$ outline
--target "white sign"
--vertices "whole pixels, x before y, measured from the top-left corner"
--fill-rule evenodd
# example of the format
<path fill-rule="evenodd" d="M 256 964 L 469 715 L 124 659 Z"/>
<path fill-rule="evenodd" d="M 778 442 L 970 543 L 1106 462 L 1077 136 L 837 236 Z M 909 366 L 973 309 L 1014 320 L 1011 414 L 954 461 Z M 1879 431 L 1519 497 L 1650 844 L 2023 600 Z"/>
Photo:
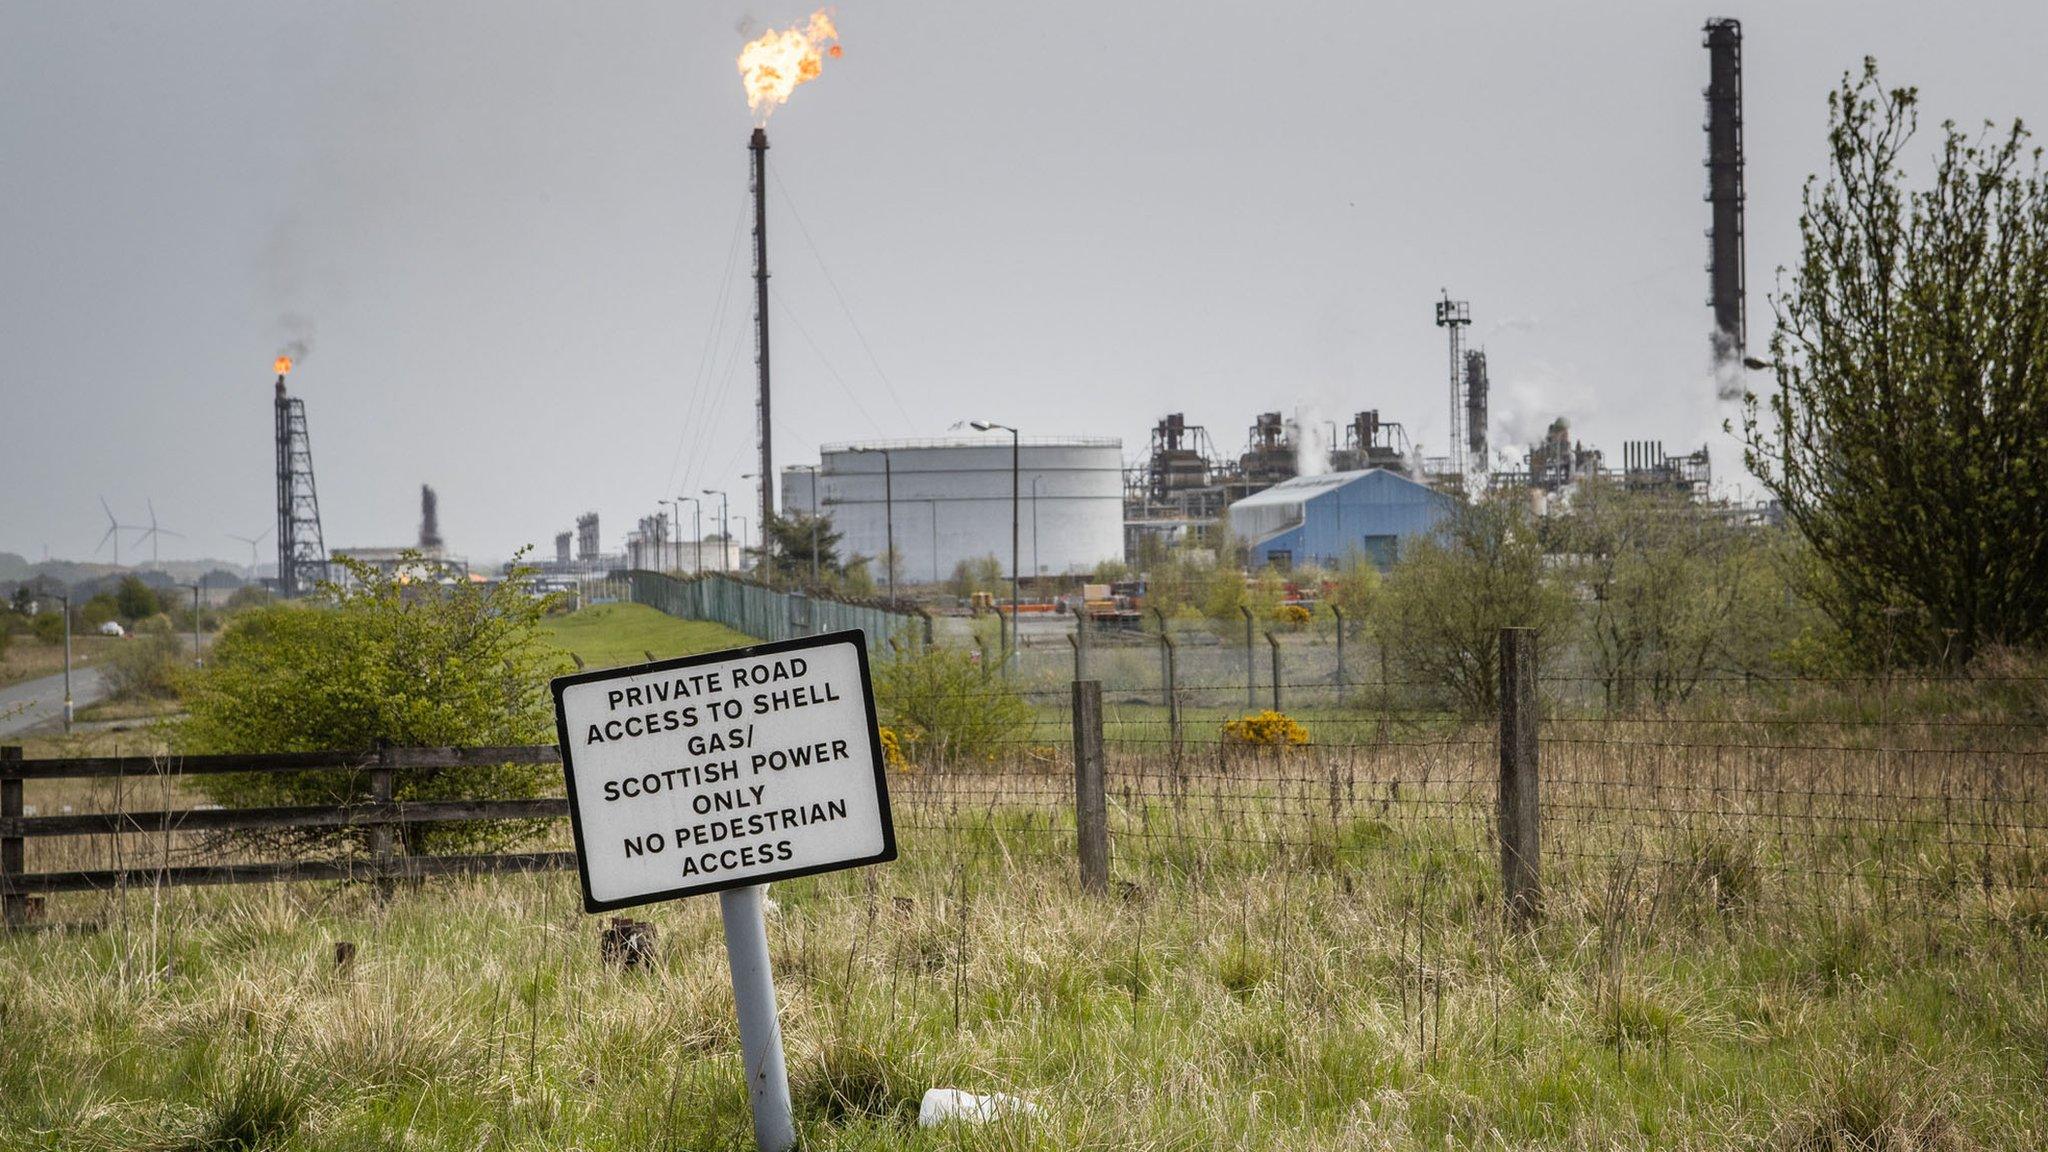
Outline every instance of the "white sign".
<path fill-rule="evenodd" d="M 559 740 L 587 912 L 596 912 L 891 860 L 897 855 L 863 635 L 857 630 L 560 678 L 553 681 Z"/>

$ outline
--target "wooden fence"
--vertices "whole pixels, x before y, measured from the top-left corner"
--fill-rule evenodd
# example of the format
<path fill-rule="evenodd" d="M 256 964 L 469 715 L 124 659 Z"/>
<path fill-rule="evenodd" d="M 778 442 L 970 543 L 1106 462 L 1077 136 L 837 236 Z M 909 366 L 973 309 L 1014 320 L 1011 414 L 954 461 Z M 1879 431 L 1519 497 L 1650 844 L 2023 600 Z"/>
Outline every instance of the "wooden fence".
<path fill-rule="evenodd" d="M 392 830 L 400 825 L 487 820 L 557 819 L 568 815 L 566 799 L 402 801 L 395 798 L 397 778 L 406 771 L 513 764 L 557 764 L 560 755 L 554 746 L 503 747 L 393 747 L 372 751 L 152 757 L 141 756 L 23 759 L 19 748 L 0 748 L 0 920 L 16 925 L 29 917 L 33 901 L 52 893 L 108 891 L 127 885 L 179 886 L 309 880 L 392 880 L 461 873 L 494 873 L 573 868 L 573 852 L 419 856 L 396 852 Z M 117 777 L 161 779 L 203 774 L 338 771 L 362 773 L 370 799 L 356 804 L 238 808 L 184 808 L 68 814 L 25 815 L 24 782 Z M 155 835 L 345 827 L 368 829 L 368 853 L 356 858 L 191 865 L 140 865 L 105 869 L 35 872 L 26 871 L 26 839 L 139 833 Z"/>

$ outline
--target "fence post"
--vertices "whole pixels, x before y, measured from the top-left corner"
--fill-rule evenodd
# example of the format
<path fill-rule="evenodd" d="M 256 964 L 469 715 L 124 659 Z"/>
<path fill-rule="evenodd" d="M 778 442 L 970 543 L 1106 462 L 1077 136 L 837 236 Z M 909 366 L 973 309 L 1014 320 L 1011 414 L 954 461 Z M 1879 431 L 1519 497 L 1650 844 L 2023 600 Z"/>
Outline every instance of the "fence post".
<path fill-rule="evenodd" d="M 1243 617 L 1245 626 L 1245 649 L 1247 680 L 1247 709 L 1256 709 L 1255 668 L 1254 627 L 1253 616 L 1249 607 L 1239 604 L 1239 609 Z"/>
<path fill-rule="evenodd" d="M 377 766 L 371 770 L 371 798 L 378 816 L 385 816 L 394 798 L 393 766 L 395 761 L 395 752 L 387 743 L 380 741 L 377 751 Z M 371 826 L 370 839 L 373 873 L 380 888 L 387 886 L 392 870 L 394 825 L 380 822 Z"/>
<path fill-rule="evenodd" d="M 16 878 L 25 873 L 24 839 L 17 835 L 0 836 L 0 923 L 9 928 L 23 924 L 27 918 L 27 897 L 16 890 Z M 0 747 L 0 817 L 11 820 L 23 818 L 24 812 L 23 780 L 20 776 L 11 774 L 7 767 L 22 760 L 22 750 L 19 746 Z"/>
<path fill-rule="evenodd" d="M 1089 644 L 1085 596 L 1083 601 L 1075 607 L 1076 665 L 1076 679 L 1087 679 Z"/>
<path fill-rule="evenodd" d="M 1101 686 L 1098 680 L 1076 680 L 1071 688 L 1076 798 L 1077 835 L 1081 885 L 1085 892 L 1100 893 L 1106 890 L 1108 878 L 1108 853 Z"/>
<path fill-rule="evenodd" d="M 1280 643 L 1273 632 L 1267 631 L 1265 635 L 1271 649 L 1272 681 L 1271 690 L 1273 711 L 1278 712 L 1282 711 L 1282 664 Z"/>
<path fill-rule="evenodd" d="M 1162 609 L 1155 606 L 1150 609 L 1158 623 L 1161 643 L 1160 660 L 1160 680 L 1162 691 L 1162 703 L 1171 708 L 1170 696 L 1171 688 L 1168 667 L 1168 649 L 1169 643 L 1167 619 Z"/>
<path fill-rule="evenodd" d="M 1175 766 L 1178 771 L 1182 747 L 1182 738 L 1177 685 L 1177 648 L 1169 633 L 1161 632 L 1164 680 L 1170 745 Z"/>
<path fill-rule="evenodd" d="M 1340 703 L 1344 693 L 1344 643 L 1345 619 L 1341 607 L 1333 601 L 1329 606 L 1335 620 L 1335 664 L 1333 679 L 1337 698 Z"/>
<path fill-rule="evenodd" d="M 1532 921 L 1541 909 L 1538 753 L 1539 749 L 1536 632 L 1526 628 L 1507 628 L 1500 632 L 1500 661 L 1499 736 L 1500 763 L 1498 820 L 1503 888 L 1508 912 L 1519 924 Z"/>

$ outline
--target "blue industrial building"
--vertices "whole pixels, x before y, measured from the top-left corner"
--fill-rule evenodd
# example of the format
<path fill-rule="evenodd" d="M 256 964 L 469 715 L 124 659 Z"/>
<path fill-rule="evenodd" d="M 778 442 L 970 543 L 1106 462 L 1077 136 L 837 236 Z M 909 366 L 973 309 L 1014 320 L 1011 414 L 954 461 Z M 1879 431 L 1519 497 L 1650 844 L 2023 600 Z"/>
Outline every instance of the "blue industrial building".
<path fill-rule="evenodd" d="M 1396 560 L 1403 540 L 1432 532 L 1456 507 L 1454 498 L 1395 472 L 1378 468 L 1293 478 L 1237 501 L 1227 509 L 1232 533 L 1247 544 L 1252 568 L 1273 565 L 1284 568 L 1312 564 L 1334 567 L 1356 553 L 1384 569 Z"/>

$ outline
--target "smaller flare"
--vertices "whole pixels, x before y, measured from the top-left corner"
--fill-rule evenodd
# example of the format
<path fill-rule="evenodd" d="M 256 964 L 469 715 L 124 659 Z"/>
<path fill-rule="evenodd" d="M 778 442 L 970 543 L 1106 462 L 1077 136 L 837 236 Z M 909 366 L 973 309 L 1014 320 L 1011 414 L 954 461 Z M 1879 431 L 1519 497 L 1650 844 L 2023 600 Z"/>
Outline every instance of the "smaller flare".
<path fill-rule="evenodd" d="M 280 376 L 288 375 L 293 367 L 293 359 L 288 356 L 278 356 L 274 363 L 274 370 Z"/>

